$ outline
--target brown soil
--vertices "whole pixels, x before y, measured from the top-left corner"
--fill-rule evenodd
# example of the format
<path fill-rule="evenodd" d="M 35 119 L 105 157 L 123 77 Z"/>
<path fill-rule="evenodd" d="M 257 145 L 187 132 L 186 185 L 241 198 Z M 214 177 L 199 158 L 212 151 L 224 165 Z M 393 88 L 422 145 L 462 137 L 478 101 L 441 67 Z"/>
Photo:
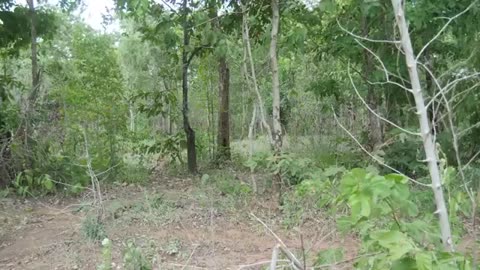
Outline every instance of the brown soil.
<path fill-rule="evenodd" d="M 133 240 L 154 265 L 153 269 L 262 269 L 268 264 L 257 264 L 269 260 L 277 241 L 266 228 L 249 213 L 252 213 L 267 224 L 301 260 L 303 252 L 307 255 L 307 264 L 311 263 L 317 252 L 326 248 L 341 246 L 346 250 L 345 260 L 354 257 L 356 242 L 350 238 L 344 239 L 332 229 L 331 221 L 319 218 L 311 218 L 298 227 L 287 230 L 281 224 L 282 214 L 270 201 L 263 199 L 236 201 L 212 189 L 208 191 L 193 184 L 191 179 L 161 178 L 149 188 L 134 186 L 117 186 L 108 188 L 104 193 L 106 214 L 105 223 L 106 235 L 112 240 L 114 269 L 128 269 L 123 266 L 123 255 L 127 240 Z M 9 198 L 0 200 L 0 269 L 95 269 L 102 261 L 102 249 L 100 244 L 87 239 L 82 232 L 83 223 L 89 212 L 85 203 L 90 201 L 88 197 L 74 200 L 59 200 L 55 198 L 29 201 L 17 198 Z M 148 208 L 149 196 L 162 193 L 160 203 L 169 206 L 164 209 Z M 244 265 L 255 264 L 249 267 Z"/>

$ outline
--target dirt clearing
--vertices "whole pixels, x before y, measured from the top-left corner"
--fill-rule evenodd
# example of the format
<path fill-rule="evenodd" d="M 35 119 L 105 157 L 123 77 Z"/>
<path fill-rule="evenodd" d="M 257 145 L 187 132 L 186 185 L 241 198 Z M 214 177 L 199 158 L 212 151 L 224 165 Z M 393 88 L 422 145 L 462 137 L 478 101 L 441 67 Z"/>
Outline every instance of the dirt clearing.
<path fill-rule="evenodd" d="M 156 269 L 264 269 L 271 257 L 273 248 L 277 242 L 264 226 L 252 217 L 252 213 L 266 223 L 303 262 L 303 253 L 308 263 L 313 261 L 317 252 L 325 248 L 338 247 L 345 247 L 345 260 L 354 257 L 355 241 L 349 238 L 345 239 L 335 232 L 330 221 L 313 218 L 296 227 L 287 229 L 282 224 L 282 212 L 266 199 L 239 198 L 226 195 L 209 188 L 200 187 L 197 180 L 172 178 L 158 178 L 149 188 L 132 185 L 119 185 L 110 187 L 104 191 L 106 219 L 100 231 L 88 222 L 91 205 L 89 197 L 65 200 L 54 198 L 47 200 L 40 200 L 13 198 L 2 199 L 0 209 L 0 269 L 96 269 L 105 260 L 102 254 L 101 237 L 108 237 L 112 243 L 112 269 L 133 269 L 127 267 L 130 259 L 141 253 L 141 257 Z M 98 241 L 90 240 L 86 235 L 93 232 L 99 235 Z"/>

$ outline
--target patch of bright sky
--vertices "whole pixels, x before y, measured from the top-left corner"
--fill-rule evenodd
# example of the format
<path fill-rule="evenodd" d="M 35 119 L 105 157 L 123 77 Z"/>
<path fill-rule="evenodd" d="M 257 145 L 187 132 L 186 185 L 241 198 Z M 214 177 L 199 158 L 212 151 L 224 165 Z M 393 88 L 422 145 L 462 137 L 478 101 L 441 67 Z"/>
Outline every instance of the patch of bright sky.
<path fill-rule="evenodd" d="M 120 31 L 120 26 L 118 20 L 114 20 L 106 25 L 104 22 L 104 16 L 112 13 L 114 8 L 114 4 L 113 0 L 83 0 L 83 8 L 78 11 L 76 11 L 76 15 L 79 15 L 85 22 L 93 28 L 99 31 L 105 31 L 111 33 Z M 311 7 L 319 4 L 321 0 L 303 0 L 306 5 Z M 57 5 L 60 0 L 48 0 L 47 3 L 51 5 Z M 17 4 L 26 5 L 26 0 L 16 0 Z"/>
<path fill-rule="evenodd" d="M 93 28 L 100 31 L 113 32 L 119 31 L 120 27 L 117 19 L 107 25 L 104 24 L 103 16 L 110 14 L 109 10 L 113 11 L 114 5 L 113 0 L 83 0 L 83 7 L 74 13 L 84 20 L 84 22 L 91 26 Z M 57 5 L 60 0 L 48 0 L 47 3 L 51 5 Z M 16 3 L 22 5 L 26 5 L 26 0 L 17 0 Z"/>

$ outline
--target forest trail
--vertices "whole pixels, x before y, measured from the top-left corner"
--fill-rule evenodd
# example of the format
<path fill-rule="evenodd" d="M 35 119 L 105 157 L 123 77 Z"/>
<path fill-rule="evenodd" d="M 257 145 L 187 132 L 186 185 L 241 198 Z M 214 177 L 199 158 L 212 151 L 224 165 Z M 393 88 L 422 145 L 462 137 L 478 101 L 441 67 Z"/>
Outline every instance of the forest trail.
<path fill-rule="evenodd" d="M 133 240 L 150 262 L 154 262 L 154 269 L 265 269 L 266 263 L 250 266 L 244 266 L 269 261 L 277 240 L 249 213 L 254 213 L 273 229 L 292 251 L 300 257 L 305 252 L 309 261 L 322 249 L 339 246 L 346 248 L 345 260 L 353 257 L 356 244 L 352 239 L 342 240 L 341 236 L 335 233 L 329 224 L 313 218 L 297 228 L 287 230 L 280 224 L 281 212 L 266 200 L 244 201 L 234 200 L 212 189 L 206 190 L 193 183 L 198 180 L 160 177 L 147 188 L 134 185 L 119 185 L 111 187 L 104 191 L 106 212 L 105 231 L 112 244 L 113 269 L 127 269 L 122 266 L 127 240 Z M 0 269 L 95 269 L 102 261 L 102 248 L 99 242 L 88 240 L 84 235 L 89 196 L 72 200 L 60 200 L 52 198 L 39 201 L 20 199 L 2 199 L 0 209 Z M 300 230 L 303 237 L 303 247 L 301 242 Z"/>

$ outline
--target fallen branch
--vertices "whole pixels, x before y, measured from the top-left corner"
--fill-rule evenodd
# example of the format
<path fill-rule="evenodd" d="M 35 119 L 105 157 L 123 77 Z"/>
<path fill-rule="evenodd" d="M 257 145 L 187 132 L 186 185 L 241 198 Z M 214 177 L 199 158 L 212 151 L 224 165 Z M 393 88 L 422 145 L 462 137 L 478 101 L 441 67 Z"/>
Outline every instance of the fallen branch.
<path fill-rule="evenodd" d="M 272 257 L 272 258 L 270 266 L 270 270 L 275 270 L 276 268 L 276 266 L 278 258 L 280 245 L 278 244 L 273 248 Z"/>
<path fill-rule="evenodd" d="M 297 259 L 293 253 L 289 250 L 285 244 L 278 235 L 273 232 L 264 222 L 252 213 L 249 214 L 253 217 L 266 228 L 277 241 L 278 241 L 279 245 L 277 245 L 278 249 L 284 253 L 287 258 L 291 261 L 295 269 L 303 270 L 305 269 L 301 262 Z"/>
<path fill-rule="evenodd" d="M 264 260 L 266 261 L 262 261 L 246 265 L 239 265 L 239 266 L 238 270 L 246 269 L 257 266 L 266 265 L 271 263 L 271 260 Z M 279 262 L 286 263 L 290 263 L 290 261 L 288 260 L 277 260 L 277 263 L 281 263 Z"/>

